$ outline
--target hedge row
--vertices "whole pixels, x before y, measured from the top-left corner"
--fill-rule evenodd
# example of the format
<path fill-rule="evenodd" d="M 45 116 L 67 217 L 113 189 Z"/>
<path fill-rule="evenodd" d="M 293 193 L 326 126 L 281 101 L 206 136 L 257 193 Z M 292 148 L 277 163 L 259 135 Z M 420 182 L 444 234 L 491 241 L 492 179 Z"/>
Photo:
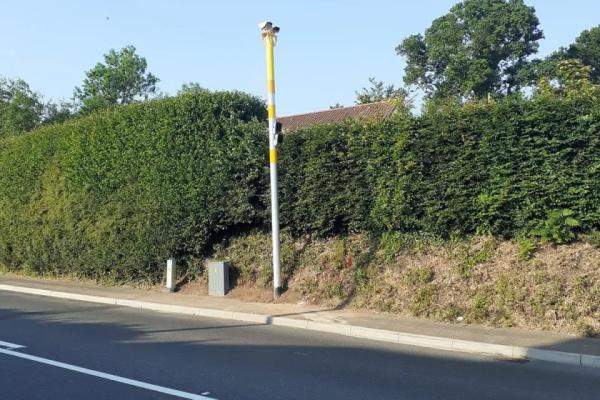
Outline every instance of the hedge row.
<path fill-rule="evenodd" d="M 430 107 L 418 118 L 403 113 L 385 122 L 372 121 L 311 128 L 289 136 L 283 149 L 282 164 L 282 216 L 286 225 L 299 232 L 334 233 L 342 231 L 427 231 L 444 236 L 480 233 L 506 237 L 530 233 L 540 228 L 554 210 L 570 209 L 581 224 L 579 229 L 588 230 L 600 227 L 600 98 L 567 98 L 551 95 L 526 99 L 514 97 L 498 102 L 481 102 L 464 105 L 440 104 Z"/>
<path fill-rule="evenodd" d="M 268 161 L 264 103 L 241 93 L 198 93 L 128 106 L 58 125 L 41 128 L 29 134 L 0 139 L 0 264 L 10 268 L 109 279 L 158 280 L 165 257 L 175 256 L 184 261 L 203 255 L 217 236 L 242 228 L 269 225 Z M 511 98 L 498 102 L 483 102 L 464 105 L 444 104 L 429 107 L 420 117 L 400 112 L 394 118 L 315 127 L 287 135 L 281 149 L 280 182 L 282 226 L 296 234 L 326 235 L 349 232 L 426 231 L 446 236 L 485 233 L 508 237 L 539 228 L 554 210 L 571 209 L 584 230 L 600 228 L 600 101 L 596 99 L 538 95 L 532 99 Z"/>
<path fill-rule="evenodd" d="M 266 167 L 264 121 L 266 114 L 263 103 L 257 99 L 238 92 L 188 95 L 124 107 L 63 124 L 39 129 L 30 134 L 10 137 L 0 143 L 0 263 L 13 269 L 24 268 L 39 272 L 80 275 L 102 279 L 158 279 L 164 259 L 174 255 L 183 258 L 203 253 L 212 236 L 231 226 L 262 224 L 265 212 L 260 197 L 265 191 Z"/>

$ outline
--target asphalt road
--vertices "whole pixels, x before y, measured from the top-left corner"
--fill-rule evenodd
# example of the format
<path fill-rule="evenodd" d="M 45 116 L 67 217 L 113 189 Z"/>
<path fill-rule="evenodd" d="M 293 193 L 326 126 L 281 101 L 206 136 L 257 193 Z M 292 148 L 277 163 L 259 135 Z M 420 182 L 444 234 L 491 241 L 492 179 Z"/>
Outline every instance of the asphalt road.
<path fill-rule="evenodd" d="M 463 354 L 421 349 L 279 327 L 236 323 L 230 321 L 138 311 L 133 309 L 0 292 L 0 400 L 84 399 L 89 400 L 211 398 L 220 400 L 237 399 L 478 399 L 600 399 L 600 370 L 538 362 L 517 363 Z M 9 348 L 10 343 L 27 346 L 23 348 Z"/>

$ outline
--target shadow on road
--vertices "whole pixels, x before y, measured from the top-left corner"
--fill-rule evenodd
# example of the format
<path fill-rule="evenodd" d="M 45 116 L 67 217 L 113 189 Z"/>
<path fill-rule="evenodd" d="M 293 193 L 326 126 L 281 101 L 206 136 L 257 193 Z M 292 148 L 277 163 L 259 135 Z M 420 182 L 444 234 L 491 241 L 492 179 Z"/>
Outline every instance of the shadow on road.
<path fill-rule="evenodd" d="M 31 296 L 0 294 L 0 339 L 27 346 L 23 352 L 96 370 L 197 393 L 208 391 L 218 399 L 489 399 L 597 399 L 600 392 L 600 370 L 541 363 L 512 363 L 486 358 L 366 341 L 333 335 L 254 324 L 237 324 L 219 320 L 169 315 L 110 306 L 99 306 Z M 10 376 L 11 359 L 0 354 L 0 385 L 21 383 L 25 392 L 39 382 L 36 376 Z M 47 383 L 40 396 L 55 392 L 57 396 L 37 397 L 34 392 L 28 399 L 68 398 L 60 395 L 64 382 Z"/>

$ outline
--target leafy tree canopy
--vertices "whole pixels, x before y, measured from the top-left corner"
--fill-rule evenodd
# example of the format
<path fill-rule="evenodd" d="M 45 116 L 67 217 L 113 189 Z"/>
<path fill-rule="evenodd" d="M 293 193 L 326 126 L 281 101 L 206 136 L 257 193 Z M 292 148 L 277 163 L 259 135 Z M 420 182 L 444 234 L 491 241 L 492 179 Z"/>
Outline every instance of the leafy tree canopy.
<path fill-rule="evenodd" d="M 543 59 L 535 59 L 520 71 L 520 81 L 532 86 L 536 86 L 542 80 L 561 80 L 561 75 L 560 66 L 561 62 L 571 60 L 576 60 L 582 65 L 588 67 L 589 79 L 592 83 L 600 84 L 600 26 L 597 27 L 584 31 L 576 38 L 575 42 L 567 47 L 562 47 L 553 53 Z M 563 69 L 567 64 L 563 64 Z"/>
<path fill-rule="evenodd" d="M 58 103 L 50 102 L 45 105 L 44 115 L 42 124 L 47 124 L 60 123 L 64 122 L 74 116 L 73 105 L 67 102 L 62 101 Z"/>
<path fill-rule="evenodd" d="M 391 99 L 405 99 L 407 96 L 407 91 L 403 88 L 398 88 L 391 84 L 386 85 L 383 81 L 378 81 L 373 77 L 369 78 L 370 87 L 364 87 L 359 91 L 356 92 L 356 104 L 363 104 L 381 101 Z"/>
<path fill-rule="evenodd" d="M 539 40 L 543 38 L 543 32 L 538 28 L 539 22 L 534 9 L 524 4 L 523 0 L 464 0 L 451 8 L 449 13 L 435 20 L 423 35 L 419 34 L 407 37 L 396 49 L 398 54 L 406 57 L 405 82 L 410 85 L 416 85 L 425 91 L 428 97 L 437 97 L 482 98 L 490 93 L 500 95 L 509 94 L 519 89 L 518 71 L 527 64 L 529 56 L 537 52 Z"/>
<path fill-rule="evenodd" d="M 565 97 L 569 99 L 596 99 L 600 98 L 600 84 L 594 83 L 591 79 L 591 67 L 583 64 L 580 60 L 574 59 L 566 59 L 554 62 L 556 76 L 550 77 L 544 77 L 538 81 L 536 88 L 536 93 L 540 95 Z"/>
<path fill-rule="evenodd" d="M 134 46 L 128 46 L 118 51 L 111 49 L 104 57 L 104 63 L 99 63 L 93 68 L 86 72 L 86 78 L 81 87 L 77 87 L 74 92 L 74 98 L 79 104 L 82 113 L 87 113 L 114 105 L 127 104 L 138 100 L 147 99 L 157 94 L 157 84 L 159 79 L 147 70 L 147 62 L 145 58 L 138 55 Z"/>
<path fill-rule="evenodd" d="M 200 84 L 196 82 L 189 82 L 183 84 L 178 92 L 178 95 L 186 93 L 208 93 L 211 91 L 210 90 L 203 87 Z"/>
<path fill-rule="evenodd" d="M 567 49 L 562 51 L 566 56 L 562 58 L 568 58 L 580 60 L 585 65 L 590 66 L 590 77 L 593 83 L 600 83 L 600 25 L 592 29 L 583 31 L 576 39 L 574 43 L 570 45 Z"/>
<path fill-rule="evenodd" d="M 597 27 L 581 32 L 573 44 L 566 48 L 560 49 L 554 58 L 579 60 L 582 64 L 590 67 L 590 79 L 595 83 L 600 83 L 600 24 Z"/>
<path fill-rule="evenodd" d="M 28 84 L 24 81 L 20 79 L 14 80 L 10 79 L 0 78 L 0 135 L 12 132 L 23 132 L 31 130 L 41 122 L 44 110 L 44 105 L 41 100 L 40 95 L 31 90 Z"/>

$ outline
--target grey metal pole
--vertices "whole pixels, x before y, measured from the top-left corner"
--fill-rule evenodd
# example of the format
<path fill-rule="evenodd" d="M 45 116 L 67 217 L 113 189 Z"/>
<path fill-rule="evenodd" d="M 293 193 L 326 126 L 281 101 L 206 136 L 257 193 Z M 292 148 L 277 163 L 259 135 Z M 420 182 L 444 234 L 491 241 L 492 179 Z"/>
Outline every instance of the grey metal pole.
<path fill-rule="evenodd" d="M 267 89 L 268 93 L 267 102 L 268 113 L 269 145 L 270 175 L 272 231 L 273 281 L 273 294 L 275 299 L 279 298 L 282 292 L 281 279 L 280 254 L 280 238 L 279 215 L 278 192 L 277 155 L 276 124 L 275 91 L 274 52 L 275 43 L 277 39 L 278 27 L 274 27 L 271 22 L 266 22 L 258 24 L 261 31 L 261 35 L 265 43 L 266 49 L 267 75 Z"/>
<path fill-rule="evenodd" d="M 272 223 L 273 273 L 273 278 L 274 298 L 280 297 L 282 291 L 281 282 L 280 251 L 280 233 L 279 214 L 278 191 L 278 178 L 277 163 L 271 161 L 270 166 L 271 207 Z M 275 131 L 275 120 L 269 122 L 269 133 L 270 151 L 275 148 L 276 144 Z"/>

